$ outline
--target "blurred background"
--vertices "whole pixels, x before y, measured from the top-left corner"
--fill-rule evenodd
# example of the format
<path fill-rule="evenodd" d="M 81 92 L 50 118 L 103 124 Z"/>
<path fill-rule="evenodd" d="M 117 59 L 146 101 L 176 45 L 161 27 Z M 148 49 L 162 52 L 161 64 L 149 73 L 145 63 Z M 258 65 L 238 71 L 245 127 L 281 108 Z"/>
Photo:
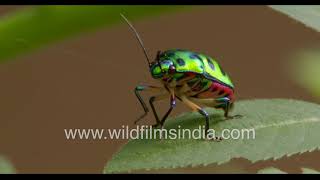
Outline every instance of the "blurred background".
<path fill-rule="evenodd" d="M 74 141 L 66 140 L 64 134 L 65 128 L 119 128 L 123 125 L 133 125 L 133 121 L 142 114 L 142 110 L 132 91 L 138 83 L 158 84 L 151 78 L 142 52 L 131 31 L 119 16 L 120 12 L 124 13 L 133 23 L 141 35 L 150 55 L 154 57 L 157 51 L 173 48 L 188 49 L 205 53 L 217 59 L 234 81 L 237 99 L 268 98 L 291 98 L 320 103 L 319 73 L 320 65 L 316 49 L 320 48 L 320 33 L 266 6 L 131 6 L 0 6 L 0 155 L 13 165 L 16 172 L 21 173 L 101 173 L 105 164 L 126 140 Z M 176 172 L 209 173 L 221 168 L 240 167 L 245 172 L 254 172 L 258 168 L 271 165 L 282 168 L 289 172 L 298 172 L 301 165 L 320 169 L 320 152 L 311 152 L 284 158 L 274 161 L 267 161 L 251 164 L 243 159 L 236 159 L 225 165 L 171 170 L 151 171 L 155 172 Z M 174 115 L 189 110 L 179 103 Z M 154 118 L 150 115 L 140 123 L 147 124 L 154 124 Z M 166 110 L 169 102 L 163 102 L 158 105 L 161 113 Z M 307 52 L 298 57 L 294 55 L 300 51 Z M 151 94 L 146 93 L 146 98 Z"/>

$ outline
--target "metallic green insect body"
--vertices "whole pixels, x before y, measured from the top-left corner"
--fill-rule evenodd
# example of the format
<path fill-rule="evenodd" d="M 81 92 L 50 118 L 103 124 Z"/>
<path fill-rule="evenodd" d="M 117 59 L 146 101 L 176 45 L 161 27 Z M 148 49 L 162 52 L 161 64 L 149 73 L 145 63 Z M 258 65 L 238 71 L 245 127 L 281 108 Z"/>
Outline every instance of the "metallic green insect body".
<path fill-rule="evenodd" d="M 232 88 L 234 87 L 229 77 L 215 60 L 205 55 L 193 52 L 186 50 L 176 49 L 168 50 L 162 53 L 159 58 L 162 70 L 167 71 L 169 70 L 170 65 L 174 65 L 176 73 L 178 78 L 184 73 L 190 72 L 198 74 L 202 74 L 206 78 L 215 81 L 217 81 L 228 86 Z M 158 78 L 162 76 L 161 70 L 159 65 L 155 64 L 151 68 L 151 73 L 154 78 Z"/>
<path fill-rule="evenodd" d="M 157 123 L 153 126 L 159 126 L 163 127 L 165 121 L 175 106 L 176 104 L 176 99 L 178 99 L 193 110 L 198 112 L 205 117 L 205 131 L 207 134 L 209 127 L 209 114 L 200 106 L 218 108 L 224 110 L 226 118 L 233 118 L 227 114 L 233 106 L 235 98 L 234 97 L 234 85 L 229 77 L 218 63 L 212 58 L 206 55 L 186 50 L 176 49 L 168 50 L 163 52 L 159 51 L 154 61 L 151 62 L 146 50 L 141 39 L 132 24 L 122 15 L 121 15 L 132 29 L 142 48 L 149 65 L 151 75 L 155 79 L 159 80 L 163 86 L 159 87 L 147 85 L 140 85 L 135 88 L 135 93 L 145 112 L 135 123 L 145 117 L 149 111 L 147 106 L 140 94 L 141 91 L 153 91 L 158 92 L 158 94 L 150 98 L 149 102 Z M 170 107 L 166 114 L 160 120 L 153 103 L 167 98 L 170 98 Z"/>

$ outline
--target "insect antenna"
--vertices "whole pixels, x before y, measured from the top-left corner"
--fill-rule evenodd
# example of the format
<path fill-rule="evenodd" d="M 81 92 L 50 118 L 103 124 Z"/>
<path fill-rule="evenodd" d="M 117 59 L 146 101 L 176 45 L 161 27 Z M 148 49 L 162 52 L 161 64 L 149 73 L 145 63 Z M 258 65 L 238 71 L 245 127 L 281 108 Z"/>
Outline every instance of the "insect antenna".
<path fill-rule="evenodd" d="M 137 40 L 138 40 L 141 47 L 147 60 L 149 66 L 151 66 L 151 62 L 146 50 L 146 48 L 144 46 L 143 42 L 138 33 L 134 27 L 124 15 L 120 13 L 120 14 L 122 17 L 126 22 L 134 33 Z"/>

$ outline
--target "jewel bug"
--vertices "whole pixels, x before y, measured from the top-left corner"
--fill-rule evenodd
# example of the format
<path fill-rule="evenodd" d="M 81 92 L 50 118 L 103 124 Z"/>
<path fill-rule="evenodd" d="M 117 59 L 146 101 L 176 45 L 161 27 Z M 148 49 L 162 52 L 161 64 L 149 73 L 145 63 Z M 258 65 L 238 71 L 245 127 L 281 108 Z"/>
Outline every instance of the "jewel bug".
<path fill-rule="evenodd" d="M 196 111 L 205 117 L 205 132 L 207 136 L 209 128 L 209 115 L 203 107 L 210 107 L 223 110 L 225 118 L 229 119 L 241 115 L 231 116 L 230 117 L 229 112 L 232 108 L 235 100 L 234 93 L 234 86 L 229 76 L 222 68 L 216 60 L 204 54 L 182 49 L 171 49 L 162 52 L 158 51 L 154 61 L 151 61 L 143 42 L 135 28 L 123 14 L 120 14 L 133 32 L 142 49 L 148 64 L 150 73 L 154 79 L 159 80 L 163 87 L 159 87 L 150 85 L 138 85 L 134 90 L 136 96 L 144 110 L 144 114 L 135 121 L 135 124 L 148 114 L 149 110 L 141 95 L 141 91 L 152 91 L 157 92 L 160 94 L 150 97 L 149 103 L 156 121 L 155 127 L 159 126 L 163 128 L 165 122 L 171 112 L 176 105 L 176 100 L 179 100 L 194 111 Z M 160 119 L 154 106 L 154 102 L 166 99 L 166 98 L 170 98 L 170 107 L 163 117 Z"/>

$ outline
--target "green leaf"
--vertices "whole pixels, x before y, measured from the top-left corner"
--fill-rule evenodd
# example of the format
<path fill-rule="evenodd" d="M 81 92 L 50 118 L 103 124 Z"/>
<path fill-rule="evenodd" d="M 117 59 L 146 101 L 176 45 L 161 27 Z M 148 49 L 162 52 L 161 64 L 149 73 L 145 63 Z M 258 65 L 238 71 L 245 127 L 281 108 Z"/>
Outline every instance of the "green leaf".
<path fill-rule="evenodd" d="M 257 175 L 258 174 L 288 174 L 286 172 L 282 171 L 279 169 L 273 167 L 269 167 L 258 171 Z"/>
<path fill-rule="evenodd" d="M 159 14 L 165 12 L 175 12 L 185 6 L 113 6 L 109 5 L 103 6 L 78 6 L 74 5 L 72 6 L 43 6 L 29 7 L 7 15 L 0 18 L 0 62 L 8 59 L 50 43 L 80 34 L 80 33 L 92 31 L 98 28 L 110 26 L 124 21 L 123 20 L 118 13 L 122 13 L 132 20 L 143 17 L 147 17 Z"/>
<path fill-rule="evenodd" d="M 218 142 L 196 139 L 178 139 L 174 140 L 144 139 L 131 140 L 117 153 L 113 157 L 107 164 L 104 170 L 105 173 L 125 172 L 144 169 L 176 168 L 181 167 L 205 165 L 216 163 L 221 164 L 230 161 L 230 159 L 242 157 L 254 162 L 261 160 L 272 159 L 276 159 L 298 153 L 316 150 L 320 145 L 318 138 L 320 129 L 320 105 L 296 100 L 274 99 L 261 99 L 259 100 L 246 100 L 237 102 L 234 110 L 232 114 L 239 114 L 244 116 L 240 119 L 224 120 L 222 112 L 212 109 L 207 109 L 211 117 L 210 123 L 218 135 L 225 129 L 233 130 L 234 129 L 255 129 L 255 138 L 229 139 Z M 197 129 L 200 125 L 204 125 L 204 120 L 202 116 L 195 112 L 184 114 L 173 119 L 168 120 L 165 127 L 167 129 L 182 129 Z"/>
<path fill-rule="evenodd" d="M 9 161 L 5 158 L 0 156 L 0 174 L 15 174 L 16 172 L 15 168 L 13 167 Z"/>
<path fill-rule="evenodd" d="M 297 5 L 272 5 L 270 7 L 289 16 L 290 17 L 305 24 L 305 25 L 318 31 L 320 31 L 320 20 L 319 22 L 320 16 L 320 6 L 310 5 L 305 5 L 301 6 Z"/>
<path fill-rule="evenodd" d="M 318 50 L 308 50 L 298 54 L 298 55 L 292 58 L 292 62 L 289 74 L 295 82 L 296 82 L 302 87 L 309 91 L 313 96 L 320 98 L 320 70 L 319 72 L 320 66 L 320 54 Z"/>
<path fill-rule="evenodd" d="M 300 168 L 302 169 L 302 173 L 305 174 L 320 174 L 320 172 L 312 169 L 306 168 Z"/>

